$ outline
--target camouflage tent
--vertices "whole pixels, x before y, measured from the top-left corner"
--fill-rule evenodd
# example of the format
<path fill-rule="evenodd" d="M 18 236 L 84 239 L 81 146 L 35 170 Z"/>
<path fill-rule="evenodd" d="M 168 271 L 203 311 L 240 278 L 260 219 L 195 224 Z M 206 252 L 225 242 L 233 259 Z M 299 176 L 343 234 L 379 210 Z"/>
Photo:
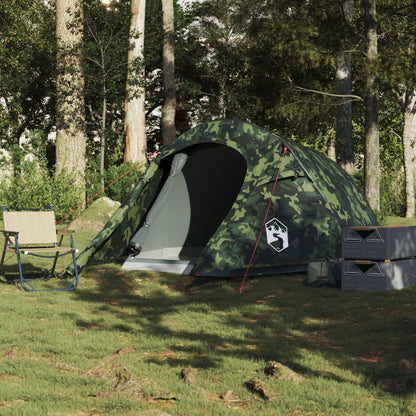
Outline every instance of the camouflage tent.
<path fill-rule="evenodd" d="M 339 256 L 340 250 L 341 227 L 347 225 L 365 225 L 376 224 L 376 218 L 359 190 L 345 172 L 322 154 L 280 137 L 253 124 L 236 120 L 219 120 L 202 124 L 188 131 L 162 150 L 141 178 L 135 188 L 99 234 L 78 257 L 77 261 L 81 268 L 91 260 L 126 259 L 123 267 L 129 269 L 163 270 L 202 276 L 243 276 L 251 259 L 250 274 L 271 274 L 305 270 L 309 261 L 328 256 Z M 129 245 L 136 256 L 127 255 Z"/>

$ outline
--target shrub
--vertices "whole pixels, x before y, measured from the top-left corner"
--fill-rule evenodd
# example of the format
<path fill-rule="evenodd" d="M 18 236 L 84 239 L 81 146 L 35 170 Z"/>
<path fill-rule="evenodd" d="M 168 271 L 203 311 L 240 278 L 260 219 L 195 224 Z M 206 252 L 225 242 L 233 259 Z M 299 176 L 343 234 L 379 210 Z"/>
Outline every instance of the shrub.
<path fill-rule="evenodd" d="M 380 199 L 381 213 L 383 217 L 391 216 L 404 217 L 406 213 L 405 187 L 404 174 L 401 170 L 394 172 L 383 173 L 380 186 Z"/>
<path fill-rule="evenodd" d="M 107 169 L 105 173 L 106 182 L 111 183 L 121 177 L 121 178 L 110 187 L 108 188 L 106 192 L 109 198 L 117 201 L 122 202 L 135 186 L 139 180 L 142 174 L 142 172 L 139 167 L 135 168 L 128 173 L 127 172 L 134 167 L 131 163 L 118 166 L 112 166 Z M 120 177 L 125 174 L 126 176 Z"/>
<path fill-rule="evenodd" d="M 48 207 L 52 204 L 54 207 L 56 219 L 60 220 L 77 208 L 77 203 L 79 196 L 79 191 L 75 185 L 73 179 L 63 176 L 56 179 L 50 176 L 44 160 L 38 161 L 31 161 L 25 160 L 21 164 L 10 181 L 4 181 L 0 187 L 0 203 L 8 207 L 21 208 L 39 208 Z M 79 213 L 74 213 L 68 220 L 72 219 Z"/>
<path fill-rule="evenodd" d="M 126 197 L 138 182 L 142 173 L 139 167 L 133 169 L 134 165 L 130 163 L 126 163 L 126 164 L 110 166 L 104 173 L 105 186 L 110 185 L 101 196 L 105 195 L 111 199 L 116 201 L 123 202 Z M 95 195 L 102 190 L 102 186 L 99 173 L 97 166 L 91 165 L 91 168 L 87 174 L 87 200 Z"/>
<path fill-rule="evenodd" d="M 404 217 L 406 208 L 404 194 L 405 191 L 404 186 L 404 175 L 402 171 L 394 171 L 390 172 L 384 172 L 381 177 L 380 188 L 380 211 L 376 213 L 378 218 L 381 219 L 390 216 Z M 364 171 L 362 169 L 353 174 L 353 178 L 356 183 L 364 194 Z"/>

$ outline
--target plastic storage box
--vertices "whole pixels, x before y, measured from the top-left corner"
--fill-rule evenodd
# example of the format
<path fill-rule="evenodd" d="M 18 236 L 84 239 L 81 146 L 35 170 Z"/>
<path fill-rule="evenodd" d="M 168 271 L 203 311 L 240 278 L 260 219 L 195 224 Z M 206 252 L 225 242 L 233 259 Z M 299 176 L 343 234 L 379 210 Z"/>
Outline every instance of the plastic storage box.
<path fill-rule="evenodd" d="M 394 260 L 416 257 L 416 226 L 351 226 L 342 228 L 342 233 L 341 256 L 346 259 Z"/>
<path fill-rule="evenodd" d="M 416 259 L 412 258 L 411 259 L 397 260 L 385 262 L 372 261 L 368 260 L 344 260 L 342 263 L 342 273 L 341 286 L 342 290 L 369 291 L 401 289 L 407 286 L 416 286 Z"/>

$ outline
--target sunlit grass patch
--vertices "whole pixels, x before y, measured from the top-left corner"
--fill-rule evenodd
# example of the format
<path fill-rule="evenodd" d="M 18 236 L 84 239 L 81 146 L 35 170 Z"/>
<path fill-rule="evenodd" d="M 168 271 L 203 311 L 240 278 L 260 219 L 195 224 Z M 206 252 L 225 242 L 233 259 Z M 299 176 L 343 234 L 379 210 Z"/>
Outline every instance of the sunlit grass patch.
<path fill-rule="evenodd" d="M 382 293 L 344 292 L 334 289 L 312 289 L 304 285 L 304 275 L 250 278 L 240 294 L 240 279 L 199 281 L 189 277 L 149 272 L 124 272 L 117 264 L 101 264 L 87 267 L 82 274 L 79 288 L 72 292 L 26 293 L 17 285 L 0 284 L 0 415 L 111 415 L 138 415 L 144 411 L 159 410 L 172 415 L 340 415 L 415 415 L 416 358 L 414 348 L 416 338 L 414 288 Z M 287 369 L 289 376 L 266 372 L 267 362 L 275 362 Z M 89 236 L 77 231 L 81 244 L 87 244 Z"/>

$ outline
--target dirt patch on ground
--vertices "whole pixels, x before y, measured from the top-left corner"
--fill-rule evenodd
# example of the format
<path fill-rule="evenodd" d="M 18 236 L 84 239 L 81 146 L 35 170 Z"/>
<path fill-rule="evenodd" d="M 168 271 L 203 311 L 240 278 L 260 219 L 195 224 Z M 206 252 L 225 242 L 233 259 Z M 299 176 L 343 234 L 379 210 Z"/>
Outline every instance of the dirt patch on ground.
<path fill-rule="evenodd" d="M 133 397 L 139 400 L 145 400 L 156 403 L 161 402 L 177 401 L 178 399 L 169 393 L 163 392 L 159 386 L 149 377 L 137 375 L 134 372 L 116 360 L 124 354 L 135 353 L 135 349 L 120 349 L 114 354 L 96 364 L 95 367 L 86 372 L 85 375 L 103 379 L 109 382 L 110 387 L 103 391 L 95 393 L 95 397 L 100 398 L 110 398 L 115 395 L 125 395 L 129 397 Z"/>
<path fill-rule="evenodd" d="M 100 231 L 118 208 L 120 206 L 120 202 L 112 200 L 106 197 L 103 197 L 91 203 L 91 205 L 83 211 L 79 217 L 72 221 L 68 228 L 74 230 Z"/>

